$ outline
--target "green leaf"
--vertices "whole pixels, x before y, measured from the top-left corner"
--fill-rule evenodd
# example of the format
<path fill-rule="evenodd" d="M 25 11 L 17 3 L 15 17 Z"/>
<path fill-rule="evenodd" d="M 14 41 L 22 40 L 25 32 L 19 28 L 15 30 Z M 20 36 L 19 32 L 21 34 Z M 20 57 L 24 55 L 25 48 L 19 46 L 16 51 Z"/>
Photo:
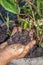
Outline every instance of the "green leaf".
<path fill-rule="evenodd" d="M 43 0 L 40 0 L 40 2 L 43 6 Z"/>
<path fill-rule="evenodd" d="M 9 22 L 10 22 L 8 14 L 7 13 L 7 18 L 4 19 L 6 19 L 5 23 L 8 28 L 9 26 Z"/>
<path fill-rule="evenodd" d="M 15 0 L 8 0 L 10 3 L 14 4 Z"/>
<path fill-rule="evenodd" d="M 41 34 L 42 34 L 42 30 L 41 26 L 38 26 L 38 33 Z"/>
<path fill-rule="evenodd" d="M 24 29 L 28 28 L 27 27 L 27 23 L 24 23 Z"/>
<path fill-rule="evenodd" d="M 27 27 L 27 23 L 25 19 L 22 19 L 21 25 L 23 29 L 26 29 Z"/>
<path fill-rule="evenodd" d="M 43 0 L 37 0 L 37 8 L 38 12 L 42 15 L 40 16 L 43 16 Z"/>
<path fill-rule="evenodd" d="M 18 8 L 17 3 L 16 4 L 15 0 L 1 0 L 0 3 L 4 8 L 10 12 L 14 13 L 15 14 L 19 12 L 20 12 Z"/>
<path fill-rule="evenodd" d="M 39 14 L 40 12 L 40 0 L 37 0 L 37 7 Z"/>
<path fill-rule="evenodd" d="M 43 48 L 43 43 L 42 41 L 39 45 L 39 46 Z"/>

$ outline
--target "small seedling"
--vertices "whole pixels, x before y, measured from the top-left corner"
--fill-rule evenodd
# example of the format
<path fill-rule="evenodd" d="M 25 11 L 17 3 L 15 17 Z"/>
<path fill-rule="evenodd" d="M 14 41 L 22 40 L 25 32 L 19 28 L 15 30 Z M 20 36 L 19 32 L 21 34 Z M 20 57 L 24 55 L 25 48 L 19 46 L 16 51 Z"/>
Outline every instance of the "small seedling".
<path fill-rule="evenodd" d="M 9 22 L 10 22 L 8 14 L 7 13 L 7 17 L 4 19 L 6 19 L 5 23 L 7 27 L 7 34 L 9 34 L 10 36 L 11 32 L 9 28 Z"/>
<path fill-rule="evenodd" d="M 41 42 L 40 44 L 39 42 L 39 47 L 43 48 L 43 42 Z"/>
<path fill-rule="evenodd" d="M 24 19 L 21 19 L 22 23 L 21 21 L 21 27 L 24 29 L 28 28 L 27 27 L 28 22 Z"/>

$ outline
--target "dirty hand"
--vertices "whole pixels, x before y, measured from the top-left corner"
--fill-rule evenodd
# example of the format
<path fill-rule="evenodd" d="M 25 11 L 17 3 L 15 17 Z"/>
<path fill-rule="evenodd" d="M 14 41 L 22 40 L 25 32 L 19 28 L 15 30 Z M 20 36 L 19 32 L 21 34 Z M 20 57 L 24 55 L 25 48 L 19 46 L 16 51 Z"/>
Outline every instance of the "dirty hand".
<path fill-rule="evenodd" d="M 3 45 L 0 45 L 0 65 L 5 65 L 9 62 L 14 58 L 14 59 L 23 58 L 29 51 L 36 43 L 36 42 L 37 41 L 34 40 L 30 41 L 27 45 L 23 45 L 18 43 L 10 45 L 6 45 L 9 43 L 7 42 L 1 44 Z"/>

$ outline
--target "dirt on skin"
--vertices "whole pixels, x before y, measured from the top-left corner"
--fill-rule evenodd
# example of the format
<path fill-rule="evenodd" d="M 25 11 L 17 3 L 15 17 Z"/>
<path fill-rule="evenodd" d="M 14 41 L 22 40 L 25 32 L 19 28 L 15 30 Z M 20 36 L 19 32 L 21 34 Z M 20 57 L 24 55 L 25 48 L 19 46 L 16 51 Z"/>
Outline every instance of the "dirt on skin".
<path fill-rule="evenodd" d="M 13 36 L 8 39 L 8 36 L 6 33 L 6 29 L 7 31 L 6 26 L 2 27 L 0 27 L 0 44 L 6 40 L 7 38 L 8 40 L 7 43 L 8 41 L 8 45 L 10 45 L 16 43 L 20 43 L 24 45 L 28 44 L 28 42 L 29 42 L 33 39 L 33 35 L 32 31 L 28 32 L 27 30 L 23 30 L 22 32 L 16 32 Z M 27 58 L 31 57 L 29 58 L 34 57 L 38 57 L 43 56 L 43 49 L 36 44 L 25 57 Z"/>
<path fill-rule="evenodd" d="M 25 44 L 23 45 L 29 44 L 27 43 L 31 41 L 31 36 L 33 39 L 33 35 L 31 34 L 30 36 L 30 32 L 29 32 L 25 30 L 21 31 L 23 32 L 18 32 L 13 35 L 12 38 L 9 39 L 8 42 L 9 45 L 13 43 L 14 45 L 14 43 L 17 44 L 15 43 Z M 43 48 L 39 47 L 37 44 L 35 45 L 34 46 L 30 51 L 25 57 L 25 58 L 38 57 L 43 56 Z"/>

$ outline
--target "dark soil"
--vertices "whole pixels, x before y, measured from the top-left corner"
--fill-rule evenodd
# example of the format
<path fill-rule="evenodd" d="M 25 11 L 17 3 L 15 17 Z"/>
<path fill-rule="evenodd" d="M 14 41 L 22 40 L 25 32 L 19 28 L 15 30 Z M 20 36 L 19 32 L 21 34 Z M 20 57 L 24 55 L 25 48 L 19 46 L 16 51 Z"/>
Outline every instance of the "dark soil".
<path fill-rule="evenodd" d="M 0 44 L 6 40 L 7 40 L 8 36 L 6 33 L 7 33 L 7 29 L 6 26 L 2 27 L 0 25 Z"/>
<path fill-rule="evenodd" d="M 7 27 L 6 26 L 3 26 L 2 27 L 0 26 L 0 44 L 8 39 L 8 45 L 12 44 L 13 43 L 14 44 L 14 43 L 21 43 L 21 44 L 25 44 L 25 45 L 28 44 L 28 42 L 30 42 L 32 37 L 33 38 L 33 35 L 32 34 L 30 34 L 30 32 L 28 32 L 27 30 L 23 30 L 22 32 L 17 32 L 12 37 L 9 38 L 9 36 L 6 33 L 7 32 Z M 43 56 L 43 49 L 40 47 L 37 44 L 30 50 L 30 52 L 24 57 L 29 58 L 30 57 L 31 58 L 31 57 L 40 57 L 40 56 Z M 10 28 L 12 30 L 12 27 Z M 10 24 L 11 25 L 11 24 Z M 9 38 L 9 39 L 8 38 Z"/>
<path fill-rule="evenodd" d="M 9 45 L 13 43 L 14 45 L 14 43 L 18 43 L 25 44 L 26 45 L 31 39 L 30 35 L 29 37 L 29 32 L 25 30 L 21 31 L 23 32 L 16 32 L 8 41 L 8 43 Z"/>
<path fill-rule="evenodd" d="M 21 31 L 23 32 L 18 32 L 13 35 L 8 41 L 8 43 L 9 45 L 13 43 L 14 44 L 15 43 L 17 43 L 26 44 L 24 45 L 29 44 L 27 43 L 31 41 L 31 35 L 28 35 L 31 33 L 25 30 Z M 43 56 L 43 49 L 42 48 L 37 45 L 39 44 L 34 45 L 34 46 L 30 51 L 25 57 L 25 58 L 29 58 L 30 56 L 30 58 L 33 57 L 38 57 Z M 33 37 L 33 36 L 32 35 L 32 37 Z"/>
<path fill-rule="evenodd" d="M 36 44 L 30 51 L 25 57 L 27 58 L 31 58 L 43 56 L 43 48 L 40 47 Z"/>
<path fill-rule="evenodd" d="M 4 42 L 8 39 L 9 39 L 10 36 L 9 35 L 7 32 L 7 26 L 3 23 L 4 24 L 0 25 L 0 45 L 3 41 Z M 13 26 L 14 27 L 15 26 L 15 22 L 12 22 L 8 25 L 10 26 L 9 29 L 12 33 Z"/>

